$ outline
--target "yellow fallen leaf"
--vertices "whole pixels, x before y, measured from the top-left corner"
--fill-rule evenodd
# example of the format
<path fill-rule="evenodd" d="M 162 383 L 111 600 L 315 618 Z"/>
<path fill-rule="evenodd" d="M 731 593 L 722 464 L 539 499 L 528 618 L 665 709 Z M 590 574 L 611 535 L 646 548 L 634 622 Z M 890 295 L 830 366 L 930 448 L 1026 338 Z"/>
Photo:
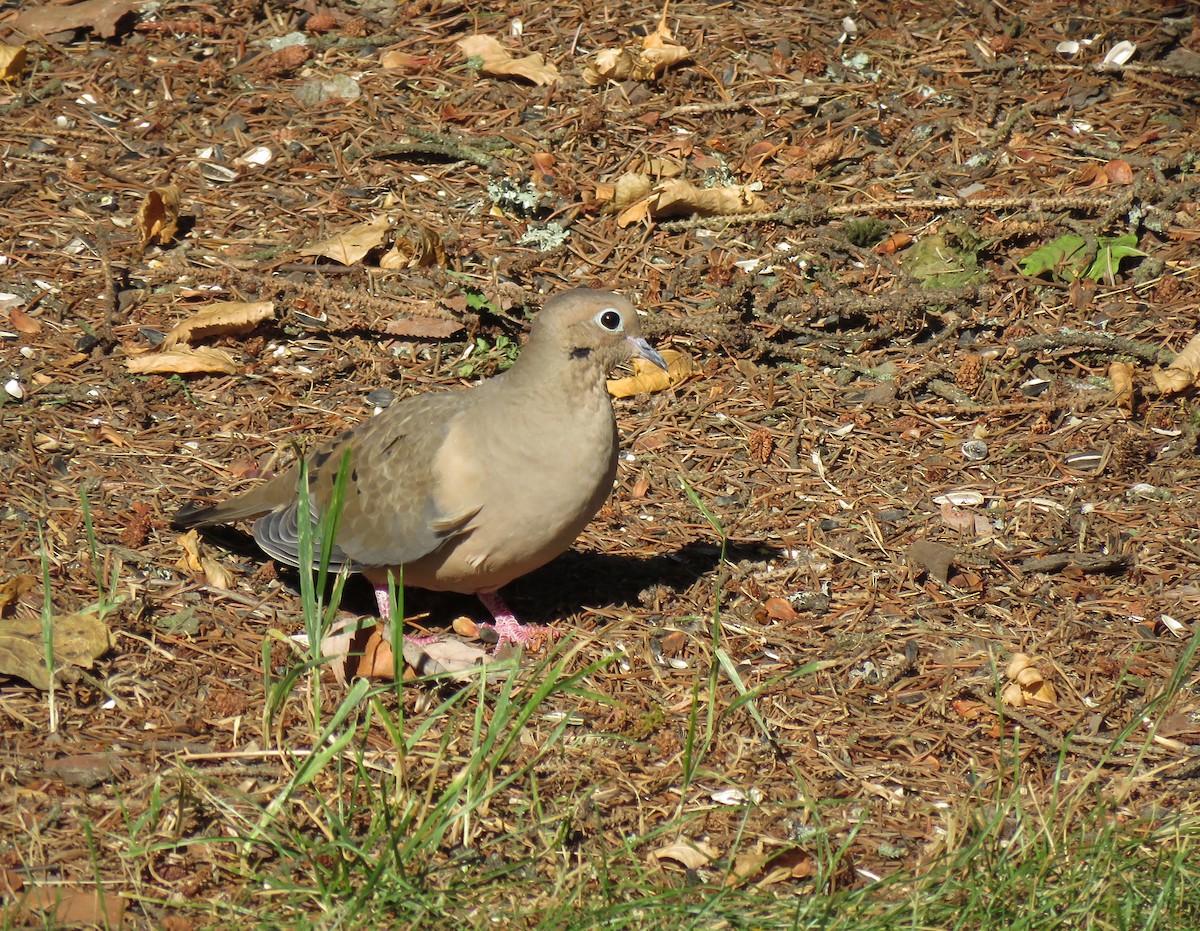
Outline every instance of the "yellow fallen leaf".
<path fill-rule="evenodd" d="M 668 367 L 666 371 L 648 360 L 637 358 L 633 360 L 635 375 L 607 381 L 607 388 L 612 397 L 621 398 L 665 390 L 678 384 L 693 374 L 695 367 L 690 356 L 673 349 L 663 349 L 660 354 Z"/>
<path fill-rule="evenodd" d="M 236 374 L 242 369 L 231 355 L 221 350 L 208 347 L 191 348 L 184 346 L 180 346 L 171 351 L 165 352 L 148 352 L 127 358 L 126 364 L 129 371 L 136 374 L 185 374 L 208 373 Z"/>
<path fill-rule="evenodd" d="M 1133 413 L 1134 391 L 1133 387 L 1134 375 L 1134 366 L 1128 362 L 1115 361 L 1110 364 L 1109 375 L 1113 388 L 1115 404 L 1119 411 L 1126 417 L 1131 417 Z"/>
<path fill-rule="evenodd" d="M 186 572 L 196 574 L 203 572 L 200 553 L 200 541 L 198 531 L 191 530 L 177 538 L 177 542 L 184 551 L 183 556 L 177 561 L 176 566 Z"/>
<path fill-rule="evenodd" d="M 517 59 L 493 37 L 481 35 L 474 35 L 458 40 L 455 44 L 467 58 L 480 58 L 482 62 L 481 71 L 485 74 L 496 76 L 514 76 L 526 79 L 537 85 L 551 84 L 558 80 L 559 72 L 553 64 L 546 63 L 542 55 L 535 53 Z"/>
<path fill-rule="evenodd" d="M 1196 334 L 1166 369 L 1154 369 L 1152 375 L 1159 390 L 1164 394 L 1172 394 L 1182 392 L 1200 381 L 1200 334 Z"/>
<path fill-rule="evenodd" d="M 275 317 L 275 304 L 269 301 L 257 302 L 230 301 L 210 304 L 175 326 L 166 336 L 162 344 L 163 351 L 170 351 L 180 344 L 187 344 L 196 339 L 202 339 L 210 336 L 249 332 L 260 323 Z"/>
<path fill-rule="evenodd" d="M 357 263 L 372 250 L 382 245 L 391 224 L 388 216 L 381 216 L 373 220 L 353 225 L 330 238 L 305 246 L 298 250 L 300 255 L 311 256 L 324 256 L 347 266 Z"/>
<path fill-rule="evenodd" d="M 143 248 L 155 242 L 165 246 L 173 240 L 178 231 L 180 190 L 174 185 L 156 188 L 147 193 L 138 212 L 137 222 Z"/>
<path fill-rule="evenodd" d="M 0 81 L 12 82 L 19 78 L 26 62 L 26 49 L 21 46 L 14 46 L 0 42 Z"/>

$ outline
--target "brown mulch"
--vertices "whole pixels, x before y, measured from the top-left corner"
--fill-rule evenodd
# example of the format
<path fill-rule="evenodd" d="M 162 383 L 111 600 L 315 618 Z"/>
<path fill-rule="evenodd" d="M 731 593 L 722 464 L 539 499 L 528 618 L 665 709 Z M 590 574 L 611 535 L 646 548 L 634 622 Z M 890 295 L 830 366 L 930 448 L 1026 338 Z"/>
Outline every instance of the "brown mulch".
<path fill-rule="evenodd" d="M 578 666 L 624 651 L 586 681 L 606 701 L 560 708 L 580 716 L 537 777 L 543 805 L 590 790 L 601 814 L 577 824 L 582 849 L 689 814 L 689 834 L 725 856 L 734 844 L 791 844 L 818 820 L 844 835 L 854 825 L 848 884 L 924 864 L 941 850 L 948 823 L 1017 770 L 1032 793 L 1092 774 L 1135 815 L 1180 800 L 1200 776 L 1200 704 L 1186 687 L 1114 750 L 1113 740 L 1166 690 L 1192 636 L 1199 597 L 1196 392 L 1160 393 L 1149 376 L 1197 332 L 1200 29 L 1193 6 L 1134 3 L 1111 13 L 1025 3 L 1021 20 L 991 2 L 866 4 L 843 44 L 845 4 L 674 3 L 668 22 L 693 57 L 656 80 L 591 87 L 578 78 L 587 52 L 635 41 L 658 23 L 658 6 L 618 2 L 585 16 L 573 5 L 379 3 L 355 12 L 309 4 L 201 6 L 169 0 L 148 15 L 123 17 L 109 39 L 82 31 L 29 40 L 14 32 L 18 5 L 0 5 L 0 41 L 28 46 L 25 73 L 0 89 L 0 379 L 12 385 L 0 411 L 0 578 L 37 577 L 7 614 L 38 616 L 44 551 L 56 614 L 88 607 L 115 578 L 111 652 L 58 690 L 54 732 L 46 695 L 14 677 L 0 682 L 0 874 L 28 884 L 105 882 L 134 899 L 127 922 L 157 928 L 171 909 L 147 901 L 244 899 L 229 848 L 213 844 L 136 855 L 85 838 L 118 835 L 162 793 L 179 797 L 162 839 L 223 833 L 217 783 L 269 801 L 281 778 L 275 748 L 312 740 L 298 711 L 264 734 L 263 638 L 301 629 L 296 583 L 234 534 L 207 539 L 204 551 L 233 575 L 227 591 L 187 564 L 168 518 L 183 504 L 269 472 L 303 444 L 351 426 L 397 395 L 463 384 L 496 369 L 498 337 L 517 339 L 545 294 L 574 285 L 614 287 L 640 303 L 655 344 L 689 352 L 698 371 L 674 390 L 617 402 L 625 454 L 614 494 L 569 554 L 510 588 L 512 603 L 525 618 L 579 632 Z M 661 156 L 679 160 L 693 183 L 757 184 L 769 211 L 741 217 L 670 218 L 621 226 L 595 190 Z M 236 375 L 132 375 L 126 362 L 212 300 L 274 300 L 277 318 L 249 332 L 205 338 L 237 361 Z M 1024 276 L 1019 260 L 1066 232 L 1091 239 L 1134 232 L 1141 253 L 1107 282 Z M 704 701 L 723 650 L 768 728 L 743 709 L 721 714 L 696 778 L 680 781 L 697 678 Z M 553 87 L 478 75 L 453 45 L 475 31 L 555 62 L 563 76 Z M 384 213 L 416 266 L 381 270 L 377 253 L 346 267 L 300 250 Z M 934 237 L 979 257 L 978 280 L 921 287 L 898 235 Z M 136 217 L 148 191 L 173 184 L 181 193 L 181 231 L 166 245 L 142 245 Z M 1001 708 L 1013 655 L 1029 655 L 1053 698 Z M 483 617 L 473 600 L 411 593 L 409 609 L 436 631 L 461 612 Z M 484 854 L 514 857 L 498 801 L 468 840 Z M 1131 408 L 1112 394 L 1112 362 L 1132 362 L 1138 389 Z M 1121 39 L 1138 46 L 1130 65 L 1106 72 L 1094 65 Z M 267 50 L 264 39 L 305 31 L 308 55 Z M 713 796 L 732 787 L 763 800 L 749 815 Z M 352 79 L 359 96 L 312 101 L 333 78 Z M 416 684 L 401 693 L 412 724 L 432 705 Z M 713 678 L 719 712 L 739 697 L 726 669 Z M 571 235 L 545 252 L 531 239 L 554 222 Z M 513 766 L 556 724 L 536 718 Z M 721 536 L 682 488 L 687 484 L 729 539 L 722 562 Z M 369 613 L 369 591 L 351 586 L 346 607 Z M 94 564 L 84 523 L 85 495 L 98 541 Z M 1096 37 L 1072 57 L 1055 46 Z M 1132 177 L 1096 172 L 1119 159 Z M 199 790 L 179 767 L 213 780 Z"/>

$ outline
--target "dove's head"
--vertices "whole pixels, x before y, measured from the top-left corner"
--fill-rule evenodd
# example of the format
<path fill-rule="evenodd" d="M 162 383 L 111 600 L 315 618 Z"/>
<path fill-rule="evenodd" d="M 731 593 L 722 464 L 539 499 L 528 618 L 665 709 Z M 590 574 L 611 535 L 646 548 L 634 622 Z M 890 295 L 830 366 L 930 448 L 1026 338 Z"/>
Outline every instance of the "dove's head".
<path fill-rule="evenodd" d="M 637 309 L 625 298 L 612 292 L 587 289 L 574 289 L 557 295 L 548 300 L 535 319 L 524 354 L 552 353 L 560 361 L 569 360 L 571 364 L 596 368 L 605 373 L 635 357 L 642 357 L 666 370 L 666 363 L 641 335 Z"/>

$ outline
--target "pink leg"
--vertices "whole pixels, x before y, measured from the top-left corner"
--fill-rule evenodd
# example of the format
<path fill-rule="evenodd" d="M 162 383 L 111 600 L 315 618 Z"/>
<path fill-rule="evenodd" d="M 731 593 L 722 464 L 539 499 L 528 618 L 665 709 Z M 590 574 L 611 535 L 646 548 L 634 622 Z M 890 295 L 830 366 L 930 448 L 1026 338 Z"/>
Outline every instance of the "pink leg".
<path fill-rule="evenodd" d="M 390 597 L 387 583 L 373 584 L 380 618 L 390 623 Z M 439 638 L 435 636 L 417 637 L 405 635 L 404 639 L 412 643 L 422 646 L 437 642 Z"/>
<path fill-rule="evenodd" d="M 384 620 L 390 620 L 390 600 L 388 583 L 373 583 L 380 618 Z"/>
<path fill-rule="evenodd" d="M 532 641 L 553 632 L 550 628 L 538 625 L 526 625 L 521 623 L 507 606 L 495 590 L 482 590 L 475 593 L 493 616 L 494 620 L 493 624 L 483 626 L 492 626 L 499 638 L 497 649 L 506 642 L 522 645 L 528 644 Z"/>

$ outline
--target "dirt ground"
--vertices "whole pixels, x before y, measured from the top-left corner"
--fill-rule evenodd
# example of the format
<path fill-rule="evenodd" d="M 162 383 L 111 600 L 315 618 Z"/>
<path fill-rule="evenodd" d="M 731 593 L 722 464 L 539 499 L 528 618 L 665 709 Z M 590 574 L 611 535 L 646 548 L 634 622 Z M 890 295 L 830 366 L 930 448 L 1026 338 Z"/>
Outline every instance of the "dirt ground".
<path fill-rule="evenodd" d="M 587 679 L 606 700 L 565 707 L 579 719 L 539 776 L 542 799 L 589 797 L 592 808 L 570 812 L 581 852 L 688 812 L 690 839 L 716 853 L 786 848 L 818 817 L 850 841 L 846 885 L 927 863 L 957 834 L 965 808 L 1015 773 L 1033 794 L 1100 767 L 1102 786 L 1131 817 L 1187 804 L 1199 773 L 1200 705 L 1190 667 L 1149 726 L 1136 723 L 1168 688 L 1189 645 L 1200 600 L 1195 369 L 1185 354 L 1170 385 L 1154 380 L 1198 331 L 1200 26 L 1194 4 L 929 3 L 672 3 L 665 22 L 687 55 L 658 76 L 588 83 L 581 74 L 598 49 L 651 46 L 662 8 L 648 3 L 199 4 L 169 1 L 77 24 L 57 3 L 50 36 L 28 35 L 30 4 L 0 3 L 0 41 L 26 48 L 26 62 L 0 92 L 0 581 L 31 577 L 0 625 L 41 617 L 45 555 L 55 616 L 87 609 L 115 579 L 110 651 L 58 685 L 53 723 L 46 692 L 14 674 L 0 681 L 0 876 L 15 889 L 102 883 L 127 899 L 130 927 L 203 926 L 207 903 L 255 901 L 228 845 L 187 842 L 230 833 L 220 785 L 266 800 L 279 780 L 278 746 L 310 741 L 298 710 L 264 733 L 263 638 L 302 629 L 297 583 L 236 533 L 202 537 L 199 564 L 167 524 L 179 506 L 251 481 L 400 396 L 469 383 L 503 365 L 546 295 L 571 285 L 615 288 L 642 307 L 652 342 L 687 354 L 695 371 L 677 386 L 616 401 L 624 454 L 614 493 L 571 552 L 507 590 L 522 617 L 579 634 L 579 665 L 625 651 Z M 225 353 L 224 372 L 142 374 L 130 364 L 162 353 L 163 336 L 214 301 L 274 301 L 274 317 L 230 332 L 196 331 L 184 343 Z M 613 190 L 629 171 L 731 190 L 721 216 L 671 213 Z M 538 52 L 560 72 L 550 84 L 480 72 L 455 43 L 472 34 L 493 36 L 517 56 Z M 678 794 L 697 679 L 721 715 L 700 777 Z M 410 592 L 408 611 L 435 632 L 459 615 L 486 617 L 473 599 Z M 520 809 L 517 790 L 469 838 L 483 856 L 518 857 L 505 829 Z M 383 216 L 361 251 L 341 265 L 322 244 Z M 766 728 L 746 710 L 728 673 L 708 681 L 719 648 L 730 660 Z M 173 811 L 133 845 L 129 825 L 162 801 Z M 410 724 L 427 712 L 427 689 L 403 689 Z M 513 765 L 556 725 L 535 719 Z M 369 614 L 370 589 L 352 583 L 345 607 Z M 807 883 L 801 868 L 770 887 L 787 896 Z M 1122 40 L 1136 46 L 1127 62 L 1098 66 Z M 762 801 L 747 814 L 720 792 L 734 789 Z M 664 857 L 664 883 L 685 881 L 682 864 Z M 294 32 L 305 43 L 278 49 L 266 43 Z"/>

